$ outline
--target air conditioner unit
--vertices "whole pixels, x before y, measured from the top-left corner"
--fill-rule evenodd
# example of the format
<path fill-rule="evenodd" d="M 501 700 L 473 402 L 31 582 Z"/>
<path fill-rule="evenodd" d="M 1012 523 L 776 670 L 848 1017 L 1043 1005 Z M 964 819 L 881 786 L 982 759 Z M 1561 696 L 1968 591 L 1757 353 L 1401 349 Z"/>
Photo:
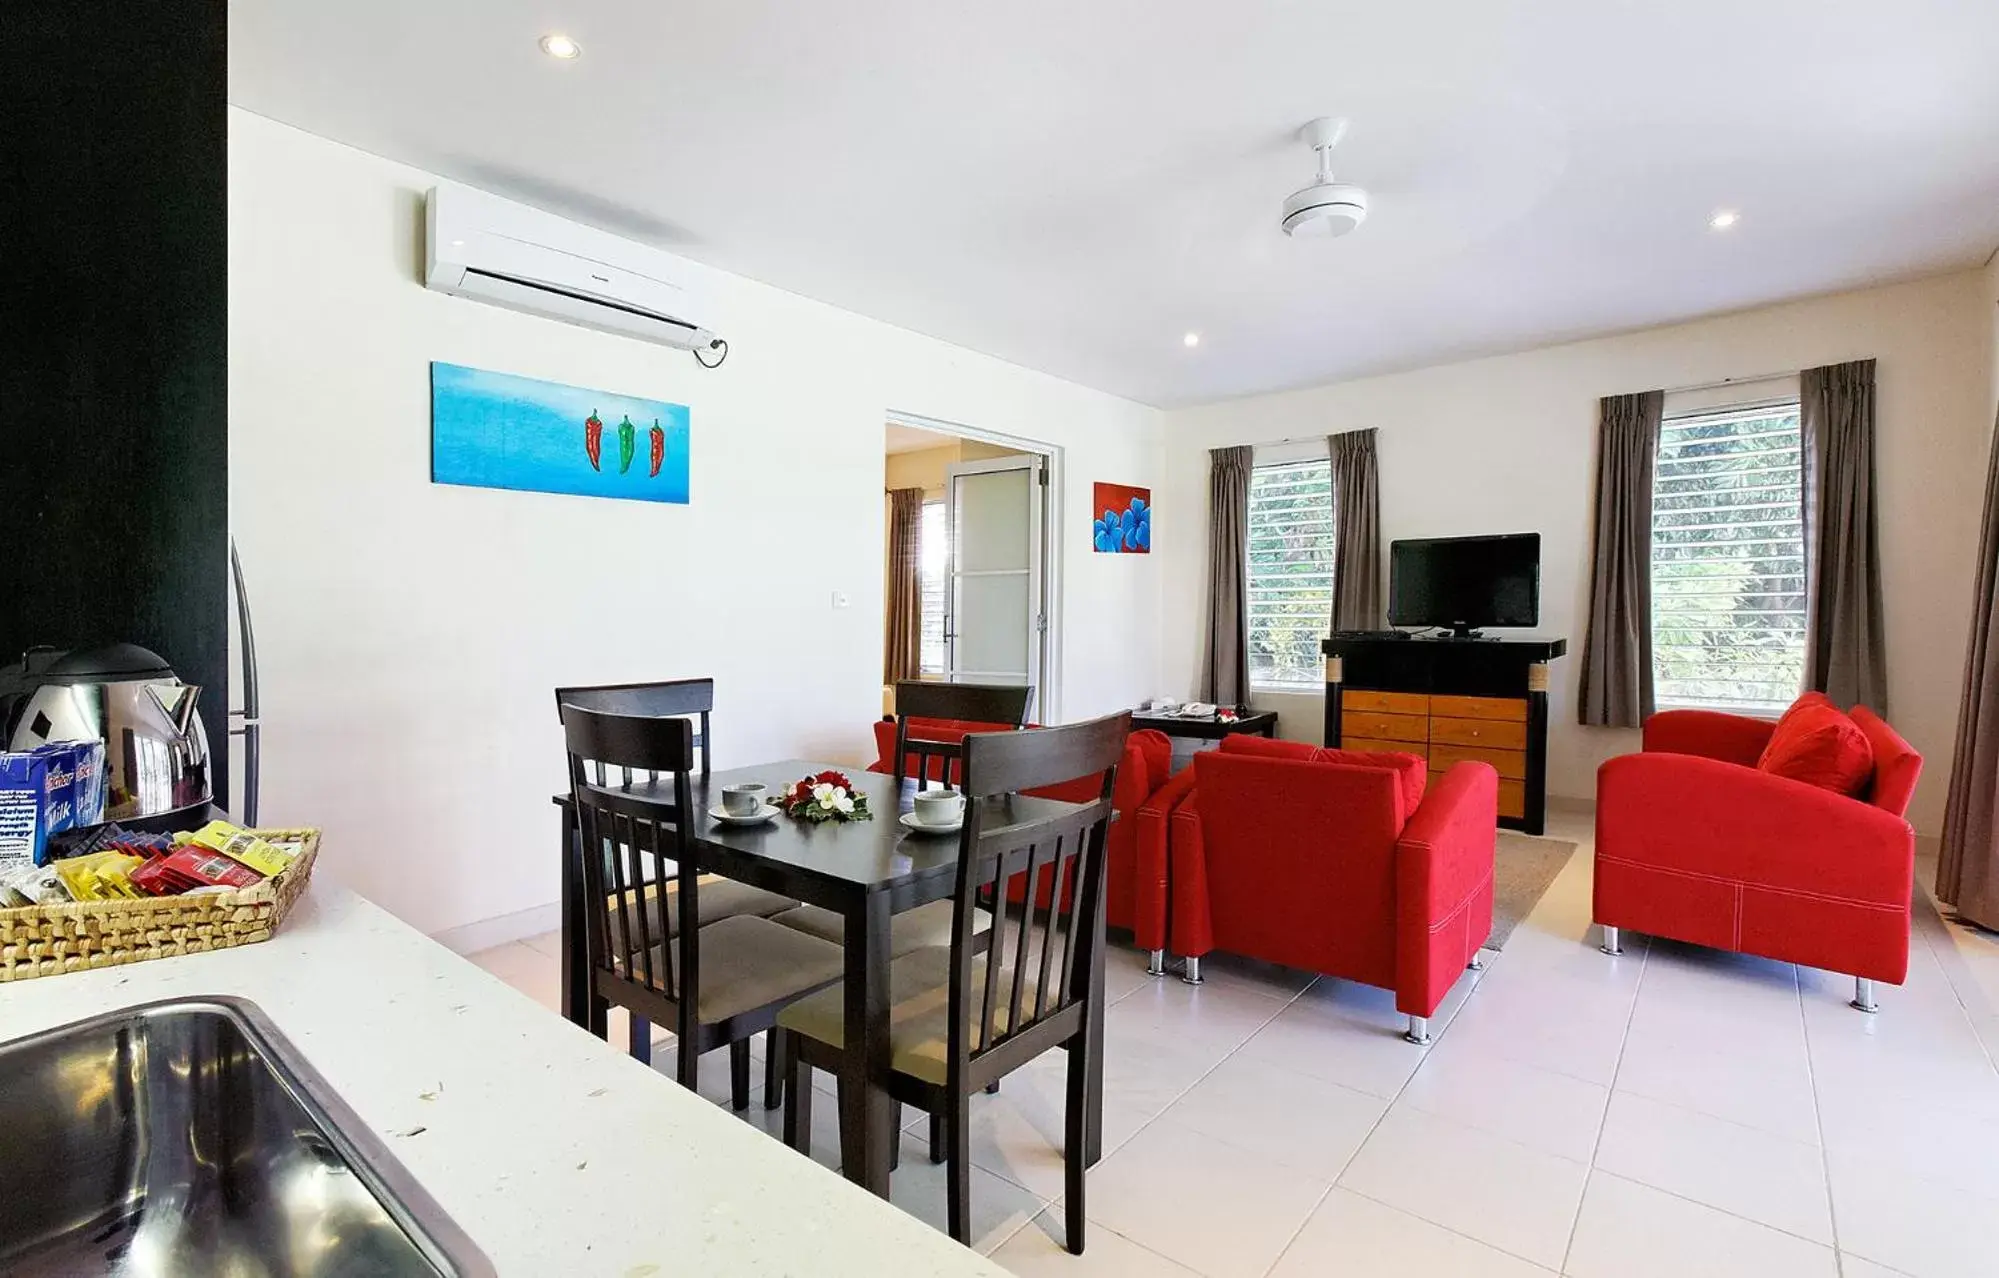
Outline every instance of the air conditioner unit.
<path fill-rule="evenodd" d="M 703 268 L 661 251 L 467 187 L 439 183 L 426 196 L 426 287 L 600 330 L 698 352 L 726 353 L 726 346 L 701 321 L 708 307 L 698 288 Z"/>

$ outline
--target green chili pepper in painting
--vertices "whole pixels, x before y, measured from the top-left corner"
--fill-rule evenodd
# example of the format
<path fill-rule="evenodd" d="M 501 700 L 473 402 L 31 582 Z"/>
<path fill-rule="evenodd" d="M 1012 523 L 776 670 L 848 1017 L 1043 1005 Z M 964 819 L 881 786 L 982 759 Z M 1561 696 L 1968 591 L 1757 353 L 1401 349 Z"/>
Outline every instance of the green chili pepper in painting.
<path fill-rule="evenodd" d="M 620 461 L 619 473 L 623 474 L 627 472 L 635 455 L 636 439 L 636 428 L 627 415 L 622 421 L 618 429 Z"/>

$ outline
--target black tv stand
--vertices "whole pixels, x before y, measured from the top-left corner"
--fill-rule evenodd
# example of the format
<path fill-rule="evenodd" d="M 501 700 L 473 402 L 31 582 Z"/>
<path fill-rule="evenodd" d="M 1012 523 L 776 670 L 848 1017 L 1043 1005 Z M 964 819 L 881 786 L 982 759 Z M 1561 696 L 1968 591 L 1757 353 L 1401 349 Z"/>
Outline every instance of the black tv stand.
<path fill-rule="evenodd" d="M 1565 639 L 1504 639 L 1449 635 L 1411 643 L 1366 637 L 1328 638 L 1323 644 L 1326 686 L 1324 742 L 1329 746 L 1414 753 L 1425 757 L 1433 774 L 1466 760 L 1490 763 L 1500 774 L 1500 825 L 1539 835 L 1545 827 L 1549 663 L 1565 655 Z"/>

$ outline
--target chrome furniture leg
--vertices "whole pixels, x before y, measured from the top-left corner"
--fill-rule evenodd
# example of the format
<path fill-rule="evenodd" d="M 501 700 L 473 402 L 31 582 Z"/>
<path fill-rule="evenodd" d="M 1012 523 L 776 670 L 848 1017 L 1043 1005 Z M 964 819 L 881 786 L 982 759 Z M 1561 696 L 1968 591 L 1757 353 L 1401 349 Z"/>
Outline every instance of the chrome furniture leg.
<path fill-rule="evenodd" d="M 1200 956 L 1190 956 L 1184 960 L 1183 982 L 1192 985 L 1198 985 L 1203 983 L 1203 979 L 1200 973 Z"/>
<path fill-rule="evenodd" d="M 1409 1042 L 1416 1045 L 1426 1045 L 1432 1040 L 1428 1028 L 1428 1018 L 1411 1015 L 1408 1018 L 1408 1027 L 1403 1037 Z"/>
<path fill-rule="evenodd" d="M 1620 956 L 1623 952 L 1620 937 L 1620 929 L 1616 927 L 1607 925 L 1602 927 L 1602 942 L 1599 947 L 1602 953 L 1612 956 Z"/>
<path fill-rule="evenodd" d="M 1165 972 L 1163 949 L 1153 949 L 1149 951 L 1147 974 L 1151 976 L 1163 976 Z"/>
<path fill-rule="evenodd" d="M 1856 978 L 1856 993 L 1849 1005 L 1862 1012 L 1871 1014 L 1879 1011 L 1875 995 L 1875 981 L 1867 978 Z"/>
<path fill-rule="evenodd" d="M 1467 970 L 1474 972 L 1481 972 L 1485 970 L 1486 966 L 1486 962 L 1482 958 L 1475 954 L 1467 965 Z"/>

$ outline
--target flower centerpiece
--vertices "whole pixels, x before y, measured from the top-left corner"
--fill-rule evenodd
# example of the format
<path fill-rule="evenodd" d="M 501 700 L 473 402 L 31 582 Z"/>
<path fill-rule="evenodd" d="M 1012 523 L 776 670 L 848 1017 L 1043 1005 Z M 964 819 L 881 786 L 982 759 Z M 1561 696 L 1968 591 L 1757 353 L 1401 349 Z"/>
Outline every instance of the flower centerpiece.
<path fill-rule="evenodd" d="M 872 819 L 866 796 L 855 791 L 850 779 L 840 772 L 829 770 L 801 779 L 783 793 L 781 805 L 788 816 L 816 824 L 825 821 L 862 821 Z"/>

